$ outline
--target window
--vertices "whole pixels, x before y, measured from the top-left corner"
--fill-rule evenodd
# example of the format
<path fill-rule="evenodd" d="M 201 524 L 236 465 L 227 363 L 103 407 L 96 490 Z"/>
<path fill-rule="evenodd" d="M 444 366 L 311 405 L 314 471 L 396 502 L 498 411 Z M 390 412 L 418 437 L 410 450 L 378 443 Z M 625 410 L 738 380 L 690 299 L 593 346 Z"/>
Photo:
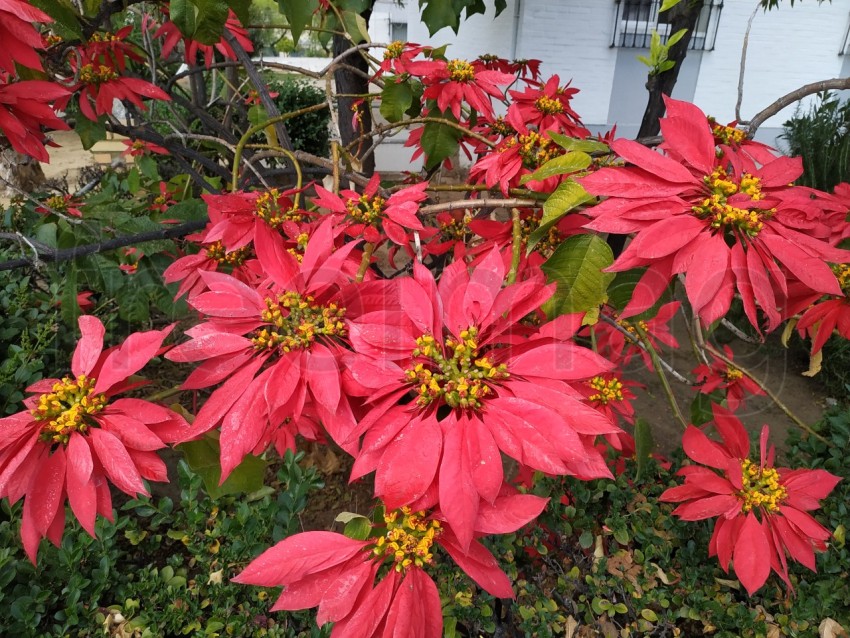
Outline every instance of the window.
<path fill-rule="evenodd" d="M 390 42 L 400 41 L 402 42 L 406 42 L 408 38 L 407 22 L 394 22 L 390 21 Z"/>
<path fill-rule="evenodd" d="M 657 31 L 664 42 L 671 35 L 669 20 L 671 12 L 660 12 L 661 0 L 616 0 L 617 7 L 611 47 L 636 48 L 649 48 L 652 32 Z M 714 46 L 723 0 L 703 0 L 703 5 L 689 44 L 690 50 L 712 50 Z"/>

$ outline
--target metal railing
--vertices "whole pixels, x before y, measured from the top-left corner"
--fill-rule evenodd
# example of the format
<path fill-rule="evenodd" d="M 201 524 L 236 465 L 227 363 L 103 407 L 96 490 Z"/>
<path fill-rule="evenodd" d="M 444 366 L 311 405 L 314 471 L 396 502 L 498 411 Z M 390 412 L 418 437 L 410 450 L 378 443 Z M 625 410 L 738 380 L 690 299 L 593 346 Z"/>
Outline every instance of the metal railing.
<path fill-rule="evenodd" d="M 649 48 L 653 31 L 657 31 L 664 43 L 670 35 L 669 12 L 659 13 L 661 0 L 615 0 L 616 4 L 615 18 L 611 46 L 626 48 Z M 689 50 L 700 50 L 709 51 L 714 49 L 718 26 L 723 5 L 723 0 L 704 0 L 702 8 L 689 44 Z"/>

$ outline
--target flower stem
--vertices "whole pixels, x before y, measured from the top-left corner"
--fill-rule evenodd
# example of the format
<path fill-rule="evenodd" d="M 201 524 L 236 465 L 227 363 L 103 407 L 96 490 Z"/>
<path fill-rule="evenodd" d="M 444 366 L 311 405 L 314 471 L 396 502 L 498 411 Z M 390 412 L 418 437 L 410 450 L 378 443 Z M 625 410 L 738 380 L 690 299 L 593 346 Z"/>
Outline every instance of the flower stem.
<path fill-rule="evenodd" d="M 523 240 L 522 235 L 522 230 L 520 216 L 520 212 L 518 208 L 513 208 L 511 212 L 512 222 L 512 247 L 510 268 L 507 275 L 507 284 L 510 285 L 515 283 L 517 277 L 521 257 Z"/>
<path fill-rule="evenodd" d="M 675 416 L 683 428 L 687 428 L 688 424 L 683 415 L 680 409 L 657 353 L 646 333 L 639 325 L 634 324 L 634 327 L 640 337 L 640 339 L 651 359 L 657 375 L 662 385 L 665 394 Z"/>
<path fill-rule="evenodd" d="M 355 279 L 356 283 L 361 283 L 363 280 L 370 263 L 375 247 L 373 243 L 370 242 L 365 244 L 362 259 L 357 273 Z"/>
<path fill-rule="evenodd" d="M 150 395 L 145 398 L 146 401 L 155 402 L 163 401 L 182 392 L 184 390 L 179 386 L 174 386 Z"/>

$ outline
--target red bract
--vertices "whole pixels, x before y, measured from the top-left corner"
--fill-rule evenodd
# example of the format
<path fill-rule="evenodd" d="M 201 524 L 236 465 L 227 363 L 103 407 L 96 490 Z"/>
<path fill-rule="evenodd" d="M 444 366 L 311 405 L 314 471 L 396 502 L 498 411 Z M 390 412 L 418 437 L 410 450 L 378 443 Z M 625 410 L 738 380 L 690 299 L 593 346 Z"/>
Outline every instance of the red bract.
<path fill-rule="evenodd" d="M 214 271 L 222 269 L 244 283 L 259 283 L 264 276 L 261 267 L 255 258 L 251 245 L 230 251 L 226 250 L 220 241 L 207 243 L 197 236 L 192 239 L 205 244 L 198 253 L 183 256 L 177 259 L 162 272 L 165 283 L 180 282 L 175 298 L 185 295 L 191 297 L 207 289 L 200 272 L 205 271 Z"/>
<path fill-rule="evenodd" d="M 121 154 L 135 157 L 145 155 L 149 153 L 153 154 L 170 155 L 170 152 L 165 148 L 156 144 L 137 139 L 134 140 L 126 139 L 121 142 L 126 146 L 126 150 Z"/>
<path fill-rule="evenodd" d="M 833 270 L 838 278 L 842 292 L 842 296 L 829 297 L 818 301 L 804 311 L 798 321 L 796 327 L 801 337 L 806 336 L 812 339 L 811 355 L 818 354 L 835 330 L 846 339 L 850 339 L 850 274 L 850 264 L 833 265 Z M 804 307 L 809 305 L 812 300 L 804 299 Z"/>
<path fill-rule="evenodd" d="M 0 0 L 0 54 L 0 71 L 5 71 L 12 74 L 16 72 L 15 64 L 34 69 L 43 70 L 43 66 L 37 50 L 45 49 L 41 34 L 33 25 L 32 22 L 52 23 L 54 19 L 24 0 Z"/>
<path fill-rule="evenodd" d="M 590 132 L 582 126 L 578 115 L 570 106 L 571 98 L 578 93 L 578 89 L 560 86 L 560 77 L 554 74 L 542 87 L 529 86 L 523 91 L 509 91 L 512 102 L 508 109 L 506 120 L 518 131 L 527 131 L 529 126 L 533 126 L 540 132 L 554 131 L 573 137 L 586 138 Z"/>
<path fill-rule="evenodd" d="M 815 550 L 822 551 L 831 534 L 807 512 L 820 508 L 819 501 L 830 493 L 840 479 L 824 470 L 773 468 L 774 449 L 767 444 L 768 426 L 762 428 L 759 462 L 749 460 L 750 446 L 748 436 L 741 422 L 729 411 L 715 404 L 713 408 L 715 426 L 722 438 L 722 443 L 712 441 L 698 428 L 689 426 L 682 438 L 684 452 L 699 465 L 684 466 L 678 474 L 685 476 L 685 484 L 667 490 L 660 496 L 661 501 L 682 503 L 672 512 L 684 520 L 693 521 L 717 517 L 709 548 L 709 555 L 717 556 L 724 571 L 728 571 L 730 560 L 738 578 L 751 595 L 766 582 L 772 568 L 789 586 L 787 555 L 815 572 Z"/>
<path fill-rule="evenodd" d="M 42 127 L 55 130 L 68 130 L 69 126 L 57 116 L 51 103 L 63 99 L 67 100 L 71 94 L 69 90 L 55 83 L 38 80 L 19 81 L 9 84 L 4 82 L 4 74 L 0 73 L 0 131 L 8 140 L 13 149 L 43 162 L 49 162 L 49 156 L 45 148 Z"/>
<path fill-rule="evenodd" d="M 410 74 L 420 77 L 425 87 L 423 97 L 428 100 L 436 100 L 437 107 L 442 112 L 450 111 L 456 119 L 461 120 L 461 105 L 465 102 L 478 113 L 487 118 L 493 118 L 492 97 L 501 98 L 505 95 L 498 85 L 507 85 L 515 80 L 514 75 L 486 69 L 480 61 L 469 62 L 459 59 L 449 60 L 416 61 L 408 64 L 407 69 Z"/>
<path fill-rule="evenodd" d="M 65 195 L 57 195 L 49 197 L 43 201 L 43 205 L 36 207 L 35 212 L 45 215 L 56 213 L 60 215 L 67 215 L 79 218 L 83 216 L 80 207 L 84 206 L 84 202 L 78 200 L 71 194 Z"/>
<path fill-rule="evenodd" d="M 248 453 L 265 451 L 279 427 L 298 427 L 306 409 L 317 415 L 334 440 L 344 443 L 355 422 L 348 396 L 341 390 L 340 358 L 350 325 L 343 287 L 350 282 L 344 264 L 356 244 L 350 243 L 333 252 L 333 229 L 326 222 L 311 236 L 301 263 L 281 247 L 269 250 L 270 259 L 262 263 L 271 280 L 257 290 L 228 275 L 202 270 L 201 275 L 209 290 L 191 297 L 188 302 L 205 317 L 205 321 L 187 331 L 192 340 L 175 347 L 166 357 L 177 362 L 201 362 L 182 386 L 193 390 L 224 382 L 208 399 L 194 420 L 193 435 L 199 435 L 221 424 L 222 478 L 226 477 Z"/>
<path fill-rule="evenodd" d="M 614 312 L 611 318 L 617 325 L 616 326 L 606 321 L 600 321 L 593 327 L 599 353 L 619 365 L 627 365 L 635 354 L 639 354 L 642 358 L 645 366 L 650 370 L 654 369 L 650 354 L 635 341 L 640 338 L 638 327 L 645 333 L 654 350 L 661 351 L 661 343 L 674 349 L 679 347 L 678 342 L 671 332 L 668 324 L 678 311 L 681 302 L 664 303 L 653 318 L 647 320 L 631 321 L 622 318 Z M 607 307 L 602 310 L 609 316 Z M 590 333 L 588 329 L 581 334 Z"/>
<path fill-rule="evenodd" d="M 398 309 L 364 314 L 348 326 L 351 343 L 360 355 L 349 365 L 353 381 L 365 389 L 367 411 L 352 435 L 364 435 L 352 472 L 352 479 L 375 471 L 375 493 L 391 507 L 430 507 L 437 503 L 464 547 L 469 546 L 480 501 L 492 503 L 504 483 L 500 451 L 522 463 L 550 474 L 566 474 L 589 478 L 611 475 L 592 443 L 596 435 L 618 431 L 615 425 L 581 401 L 570 382 L 598 375 L 612 366 L 593 352 L 568 341 L 576 328 L 566 316 L 535 331 L 519 323 L 552 295 L 555 285 L 547 286 L 541 273 L 502 289 L 507 268 L 496 248 L 470 273 L 464 263 L 455 262 L 444 270 L 438 286 L 428 269 L 415 262 L 414 277 L 398 280 Z M 399 403 L 410 394 L 413 400 Z"/>
<path fill-rule="evenodd" d="M 214 60 L 216 50 L 227 60 L 237 60 L 235 52 L 223 36 L 216 45 L 206 45 L 185 37 L 174 22 L 168 21 L 163 23 L 155 33 L 153 37 L 158 38 L 163 37 L 162 57 L 167 58 L 182 39 L 184 46 L 186 63 L 195 66 L 199 55 L 203 55 L 206 67 L 210 68 Z M 253 52 L 254 48 L 247 31 L 243 26 L 233 11 L 229 10 L 228 17 L 225 23 L 224 27 L 238 42 L 247 53 Z"/>
<path fill-rule="evenodd" d="M 786 294 L 791 275 L 815 291 L 828 294 L 841 294 L 837 280 L 825 261 L 850 262 L 850 254 L 810 235 L 813 222 L 806 221 L 820 213 L 808 195 L 788 185 L 802 173 L 801 159 L 782 157 L 760 167 L 728 146 L 719 154 L 706 117 L 696 106 L 667 99 L 668 108 L 677 114 L 661 120 L 665 156 L 630 140 L 615 140 L 610 147 L 632 166 L 603 168 L 580 181 L 591 194 L 608 196 L 607 200 L 586 212 L 595 218 L 587 227 L 599 231 L 637 235 L 610 269 L 620 271 L 643 266 L 648 267 L 622 315 L 628 317 L 646 310 L 656 301 L 676 273 L 685 273 L 685 291 L 694 310 L 707 325 L 726 314 L 736 289 L 741 296 L 747 318 L 758 329 L 757 307 L 767 316 L 768 330 L 776 327 L 781 319 L 777 310 Z"/>
<path fill-rule="evenodd" d="M 710 394 L 717 390 L 726 390 L 726 404 L 729 410 L 734 411 L 744 404 L 745 396 L 750 395 L 762 395 L 766 394 L 754 381 L 733 365 L 730 365 L 710 353 L 709 354 L 714 360 L 710 365 L 702 364 L 693 370 L 699 384 L 699 391 L 704 394 Z M 733 350 L 727 345 L 722 346 L 728 359 L 733 359 Z"/>
<path fill-rule="evenodd" d="M 84 64 L 91 64 L 95 69 L 103 65 L 112 68 L 122 73 L 126 71 L 127 59 L 142 63 L 144 59 L 136 45 L 125 40 L 133 30 L 133 26 L 129 25 L 114 33 L 108 32 L 94 32 L 88 42 L 78 49 Z"/>
<path fill-rule="evenodd" d="M 27 555 L 35 563 L 40 539 L 45 537 L 58 546 L 64 530 L 66 496 L 81 526 L 93 536 L 96 514 L 113 520 L 109 483 L 131 496 L 148 493 L 143 480 L 168 481 L 166 467 L 155 451 L 185 435 L 187 424 L 181 416 L 168 409 L 140 399 L 113 397 L 140 384 L 130 380 L 160 349 L 171 328 L 132 334 L 119 346 L 103 350 L 104 326 L 96 317 L 85 315 L 78 319 L 82 335 L 72 357 L 70 377 L 41 380 L 28 388 L 34 395 L 25 400 L 26 410 L 0 420 L 0 497 L 7 497 L 13 503 L 25 497 L 21 535 Z"/>
<path fill-rule="evenodd" d="M 379 73 L 390 73 L 401 76 L 408 73 L 408 66 L 418 54 L 431 50 L 431 48 L 408 42 L 394 41 L 388 45 L 384 52 L 382 61 L 379 67 Z"/>
<path fill-rule="evenodd" d="M 284 590 L 274 605 L 272 611 L 318 608 L 317 625 L 334 622 L 331 638 L 440 638 L 443 634 L 442 611 L 438 588 L 426 571 L 435 561 L 435 551 L 438 545 L 483 589 L 495 597 L 514 598 L 511 584 L 491 553 L 477 539 L 462 549 L 451 527 L 440 520 L 439 513 L 429 516 L 423 511 L 404 509 L 384 512 L 382 524 L 375 526 L 367 540 L 355 540 L 337 533 L 320 531 L 301 533 L 285 539 L 263 553 L 234 578 L 235 582 L 264 586 L 283 586 Z M 510 533 L 535 518 L 546 504 L 545 498 L 506 492 L 487 508 L 475 523 L 476 533 Z"/>
<path fill-rule="evenodd" d="M 428 185 L 427 181 L 410 186 L 395 192 L 386 199 L 378 194 L 380 178 L 376 173 L 370 180 L 362 194 L 351 190 L 342 190 L 339 196 L 317 185 L 315 189 L 319 196 L 313 200 L 315 204 L 343 217 L 338 220 L 343 221 L 346 234 L 352 237 L 362 237 L 373 245 L 383 242 L 384 235 L 397 245 L 408 246 L 410 239 L 408 230 L 416 230 L 426 236 L 436 233 L 433 229 L 425 229 L 417 215 L 419 204 L 427 198 L 424 192 Z"/>

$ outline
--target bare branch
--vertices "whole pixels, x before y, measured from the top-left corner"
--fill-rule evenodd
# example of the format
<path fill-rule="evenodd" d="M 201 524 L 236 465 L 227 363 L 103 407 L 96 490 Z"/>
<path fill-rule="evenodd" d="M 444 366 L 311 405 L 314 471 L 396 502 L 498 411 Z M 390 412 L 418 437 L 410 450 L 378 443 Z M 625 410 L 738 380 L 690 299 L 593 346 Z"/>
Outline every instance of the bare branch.
<path fill-rule="evenodd" d="M 742 105 L 744 84 L 744 80 L 749 37 L 754 19 L 757 13 L 762 7 L 761 0 L 759 0 L 748 21 L 743 41 L 742 48 L 737 94 L 737 99 L 735 109 L 735 114 L 736 120 L 741 120 L 741 115 L 740 110 Z"/>
<path fill-rule="evenodd" d="M 760 126 L 768 119 L 778 113 L 783 109 L 809 95 L 831 90 L 843 90 L 850 89 L 850 77 L 846 78 L 835 78 L 807 84 L 781 97 L 764 109 L 756 114 L 750 121 L 744 123 L 747 127 L 749 138 L 753 137 Z"/>

